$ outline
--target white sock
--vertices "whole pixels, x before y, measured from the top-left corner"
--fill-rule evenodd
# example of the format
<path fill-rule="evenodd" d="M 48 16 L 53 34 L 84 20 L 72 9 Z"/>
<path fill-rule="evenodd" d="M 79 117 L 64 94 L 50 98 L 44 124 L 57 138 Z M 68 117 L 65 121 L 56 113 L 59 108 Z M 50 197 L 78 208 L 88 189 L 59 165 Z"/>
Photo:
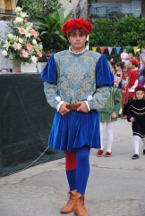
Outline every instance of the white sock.
<path fill-rule="evenodd" d="M 99 149 L 103 150 L 104 149 L 103 142 L 103 137 L 102 133 L 103 127 L 105 123 L 104 122 L 100 122 L 100 134 L 101 148 Z"/>
<path fill-rule="evenodd" d="M 113 122 L 106 122 L 106 127 L 107 141 L 107 152 L 110 152 L 111 154 L 111 150 L 113 142 Z"/>
<path fill-rule="evenodd" d="M 139 145 L 140 137 L 135 135 L 133 137 L 133 142 L 134 146 L 135 154 L 139 155 Z"/>

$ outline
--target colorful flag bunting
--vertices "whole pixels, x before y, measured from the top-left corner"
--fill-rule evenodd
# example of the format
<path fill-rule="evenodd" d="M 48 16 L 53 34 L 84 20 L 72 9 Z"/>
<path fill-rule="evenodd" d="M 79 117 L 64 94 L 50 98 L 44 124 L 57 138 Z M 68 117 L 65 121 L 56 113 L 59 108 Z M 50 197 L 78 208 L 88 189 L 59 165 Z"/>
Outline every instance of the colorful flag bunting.
<path fill-rule="evenodd" d="M 100 50 L 103 55 L 105 48 L 105 47 L 100 47 Z"/>
<path fill-rule="evenodd" d="M 108 47 L 108 51 L 109 55 L 112 53 L 113 47 Z"/>
<path fill-rule="evenodd" d="M 116 47 L 117 54 L 119 55 L 119 54 L 121 47 Z"/>
<path fill-rule="evenodd" d="M 97 48 L 98 47 L 92 47 L 92 51 L 96 52 Z"/>
<path fill-rule="evenodd" d="M 127 53 L 129 53 L 130 47 L 130 46 L 125 47 L 127 48 Z"/>
<path fill-rule="evenodd" d="M 136 51 L 138 48 L 138 46 L 134 46 L 133 49 L 136 56 Z"/>

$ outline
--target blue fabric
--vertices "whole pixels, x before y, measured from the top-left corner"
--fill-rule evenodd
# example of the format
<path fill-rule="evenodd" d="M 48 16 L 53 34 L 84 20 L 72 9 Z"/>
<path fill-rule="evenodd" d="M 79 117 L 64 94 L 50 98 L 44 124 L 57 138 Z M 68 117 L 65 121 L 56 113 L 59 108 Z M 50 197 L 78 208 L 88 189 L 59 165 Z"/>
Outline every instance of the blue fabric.
<path fill-rule="evenodd" d="M 108 61 L 105 55 L 102 55 L 99 59 L 96 66 L 96 82 L 98 87 L 105 86 L 103 85 L 108 85 L 111 89 L 111 86 L 114 81 L 114 76 L 111 71 L 109 66 Z"/>
<path fill-rule="evenodd" d="M 76 189 L 76 169 L 72 169 L 74 170 L 66 171 L 66 173 L 68 182 L 69 186 L 69 187 L 71 191 Z"/>
<path fill-rule="evenodd" d="M 48 142 L 49 145 L 53 147 L 53 149 L 58 149 L 64 151 L 66 150 L 71 152 L 75 150 L 75 148 L 80 148 L 84 146 L 84 145 L 88 145 L 89 147 L 100 148 L 100 130 L 99 117 L 99 113 L 93 110 L 87 113 L 86 113 L 74 111 L 70 111 L 67 115 L 61 116 L 59 112 L 56 111 L 53 123 Z"/>
<path fill-rule="evenodd" d="M 117 54 L 119 55 L 119 54 L 121 47 L 116 47 Z"/>
<path fill-rule="evenodd" d="M 82 147 L 84 148 L 77 149 L 76 154 L 77 165 L 76 174 L 76 179 L 77 193 L 84 195 L 85 193 L 86 188 L 89 175 L 90 170 L 89 159 L 90 148 L 87 146 Z"/>
<path fill-rule="evenodd" d="M 57 84 L 57 68 L 54 58 L 54 53 L 49 59 L 49 60 L 44 68 L 41 73 L 41 76 L 44 81 L 47 82 L 55 84 Z"/>

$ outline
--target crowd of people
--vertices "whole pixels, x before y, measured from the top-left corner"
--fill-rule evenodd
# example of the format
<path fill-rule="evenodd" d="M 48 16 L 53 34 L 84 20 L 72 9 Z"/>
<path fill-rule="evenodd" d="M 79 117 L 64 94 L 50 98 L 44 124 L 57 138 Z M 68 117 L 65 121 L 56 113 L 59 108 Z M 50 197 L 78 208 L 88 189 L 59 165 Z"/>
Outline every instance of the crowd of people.
<path fill-rule="evenodd" d="M 138 56 L 134 56 L 133 53 L 127 53 L 126 47 L 121 54 L 121 62 L 116 58 L 112 59 L 108 62 L 111 70 L 114 76 L 114 82 L 112 86 L 113 87 L 110 95 L 104 107 L 100 113 L 100 126 L 101 148 L 97 151 L 97 156 L 100 157 L 103 155 L 104 147 L 103 145 L 102 130 L 104 123 L 106 123 L 107 145 L 107 151 L 105 157 L 112 157 L 112 150 L 111 150 L 113 142 L 113 122 L 118 119 L 115 117 L 120 117 L 126 119 L 130 122 L 132 122 L 133 138 L 134 149 L 135 153 L 132 157 L 132 159 L 139 159 L 139 142 L 141 138 L 143 142 L 143 154 L 145 154 L 145 95 L 145 47 L 142 47 L 141 52 Z M 119 91 L 115 91 L 116 88 Z"/>
<path fill-rule="evenodd" d="M 133 55 L 133 53 L 127 53 L 127 49 L 125 47 L 124 49 L 120 56 L 121 57 L 121 61 L 120 61 L 116 58 L 111 59 L 109 62 L 110 67 L 112 72 L 114 75 L 114 82 L 113 87 L 118 88 L 122 96 L 122 108 L 120 111 L 119 116 L 121 115 L 122 118 L 126 118 L 128 117 L 124 116 L 124 104 L 125 106 L 128 102 L 129 101 L 134 98 L 135 94 L 135 89 L 138 85 L 139 84 L 143 86 L 145 86 L 145 46 L 141 48 L 141 53 L 139 53 L 139 56 Z"/>

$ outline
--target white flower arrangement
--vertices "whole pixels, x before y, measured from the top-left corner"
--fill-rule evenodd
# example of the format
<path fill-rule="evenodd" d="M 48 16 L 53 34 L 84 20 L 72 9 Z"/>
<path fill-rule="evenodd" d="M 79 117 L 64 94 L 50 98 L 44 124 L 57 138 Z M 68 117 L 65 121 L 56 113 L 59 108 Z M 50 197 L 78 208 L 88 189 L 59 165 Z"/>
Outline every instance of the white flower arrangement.
<path fill-rule="evenodd" d="M 14 35 L 11 31 L 7 36 L 7 40 L 4 41 L 6 42 L 3 42 L 1 47 L 2 51 L 2 55 L 11 60 L 12 60 L 15 68 L 22 62 L 25 64 L 26 62 L 28 63 L 37 62 L 38 58 L 43 56 L 42 55 L 41 50 L 42 52 L 42 42 L 40 42 L 39 34 L 37 33 L 33 27 L 32 23 L 28 22 L 26 18 L 27 17 L 28 17 L 27 13 L 23 12 L 22 13 L 22 8 L 18 7 L 17 7 L 15 11 L 16 13 L 16 17 L 14 21 L 14 26 L 13 33 L 15 30 L 15 34 Z"/>

